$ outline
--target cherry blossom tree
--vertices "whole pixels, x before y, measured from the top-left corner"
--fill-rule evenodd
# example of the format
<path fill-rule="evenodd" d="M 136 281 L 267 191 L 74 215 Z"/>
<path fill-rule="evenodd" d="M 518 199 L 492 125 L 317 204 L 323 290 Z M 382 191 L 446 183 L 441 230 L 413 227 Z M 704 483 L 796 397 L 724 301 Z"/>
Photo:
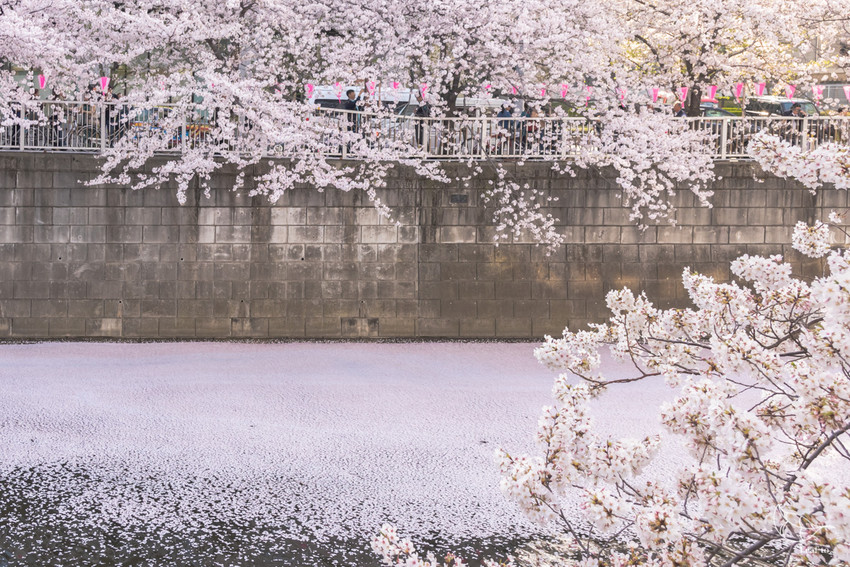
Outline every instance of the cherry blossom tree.
<path fill-rule="evenodd" d="M 740 564 L 843 565 L 850 561 L 850 479 L 846 474 L 850 452 L 850 257 L 844 249 L 830 247 L 834 235 L 846 236 L 843 219 L 833 212 L 830 224 L 796 224 L 793 248 L 812 258 L 826 258 L 827 273 L 811 282 L 794 277 L 782 257 L 743 256 L 732 263 L 732 272 L 747 284 L 721 283 L 685 268 L 682 279 L 695 308 L 662 310 L 627 289 L 609 292 L 605 301 L 612 313 L 609 322 L 547 340 L 534 353 L 544 365 L 561 373 L 554 384 L 554 405 L 544 408 L 537 435 L 540 454 L 521 457 L 499 449 L 502 491 L 532 520 L 562 528 L 571 539 L 571 548 L 559 565 L 731 566 Z M 610 438 L 598 433 L 593 416 L 594 398 L 625 383 L 664 380 L 674 397 L 659 409 L 668 442 L 683 441 L 692 458 L 669 483 L 645 474 L 662 443 L 658 434 L 634 440 Z M 391 526 L 385 526 L 371 544 L 387 565 L 438 565 L 432 557 L 424 564 L 409 541 L 401 540 Z M 607 351 L 632 372 L 602 364 L 602 351 Z M 568 506 L 578 498 L 581 503 L 579 516 Z"/>
<path fill-rule="evenodd" d="M 90 87 L 101 77 L 109 78 L 114 93 L 123 93 L 116 120 L 141 124 L 128 135 L 115 137 L 104 152 L 103 174 L 92 183 L 116 182 L 138 188 L 174 185 L 181 201 L 210 191 L 210 178 L 224 166 L 238 171 L 233 190 L 246 190 L 246 175 L 252 178 L 250 191 L 275 199 L 294 187 L 364 191 L 386 216 L 391 213 L 377 198 L 389 168 L 411 166 L 429 179 L 448 179 L 439 164 L 424 159 L 411 136 L 380 136 L 385 123 L 402 132 L 396 117 L 374 105 L 367 116 L 353 118 L 317 113 L 307 102 L 310 85 L 363 84 L 369 91 L 397 84 L 429 94 L 436 115 L 462 116 L 459 97 L 495 95 L 520 98 L 528 106 L 587 119 L 569 142 L 582 149 L 578 156 L 553 159 L 555 168 L 567 175 L 576 167 L 597 168 L 619 186 L 636 222 L 676 219 L 669 198 L 676 190 L 693 190 L 706 205 L 713 172 L 710 157 L 698 147 L 709 133 L 688 129 L 668 115 L 645 111 L 648 87 L 698 86 L 803 74 L 838 61 L 826 47 L 805 65 L 794 57 L 801 48 L 846 24 L 846 16 L 828 0 L 813 1 L 802 20 L 791 2 L 724 0 L 654 2 L 614 0 L 592 3 L 578 0 L 393 2 L 365 0 L 354 7 L 324 0 L 196 0 L 18 0 L 2 3 L 0 31 L 0 96 L 14 104 L 1 109 L 3 123 L 26 127 L 51 120 L 34 105 L 26 118 L 20 109 L 38 73 L 45 75 L 54 96 L 97 102 L 115 97 Z M 500 179 L 490 194 L 496 226 L 505 226 L 504 234 L 530 233 L 555 246 L 559 239 L 544 211 L 529 203 L 520 180 Z M 445 145 L 475 143 L 459 121 L 449 123 Z M 26 82 L 14 78 L 14 68 L 30 69 Z M 340 155 L 356 155 L 359 163 L 337 161 Z M 153 159 L 163 152 L 171 152 L 167 163 Z"/>
<path fill-rule="evenodd" d="M 847 66 L 847 61 L 835 39 L 844 33 L 849 14 L 837 4 L 827 1 L 809 3 L 804 11 L 799 4 L 789 0 L 676 0 L 660 2 L 652 0 L 610 0 L 607 4 L 617 20 L 627 26 L 628 41 L 622 44 L 624 58 L 633 63 L 631 71 L 655 82 L 655 86 L 679 94 L 679 88 L 689 88 L 685 106 L 689 116 L 699 116 L 700 101 L 712 84 L 729 95 L 736 83 L 746 83 L 751 94 L 753 83 L 765 82 L 773 84 L 797 83 L 809 85 L 817 82 L 831 71 Z"/>

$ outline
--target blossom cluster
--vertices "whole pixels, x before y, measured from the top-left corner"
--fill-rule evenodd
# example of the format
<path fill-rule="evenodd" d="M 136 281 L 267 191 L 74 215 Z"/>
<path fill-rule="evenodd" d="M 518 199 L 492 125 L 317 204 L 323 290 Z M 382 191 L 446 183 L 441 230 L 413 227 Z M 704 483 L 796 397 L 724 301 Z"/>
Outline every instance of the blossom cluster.
<path fill-rule="evenodd" d="M 637 565 L 727 565 L 743 560 L 773 560 L 795 565 L 839 565 L 850 561 L 850 479 L 842 472 L 850 459 L 850 267 L 846 252 L 830 248 L 828 226 L 819 222 L 814 227 L 798 226 L 793 239 L 795 248 L 816 258 L 828 253 L 829 273 L 809 283 L 794 277 L 783 257 L 742 256 L 733 262 L 731 271 L 748 285 L 720 283 L 686 269 L 682 279 L 695 308 L 660 310 L 627 289 L 608 293 L 607 302 L 612 314 L 608 324 L 546 340 L 534 353 L 544 365 L 563 372 L 555 382 L 555 407 L 545 408 L 537 436 L 544 457 L 513 457 L 501 452 L 502 489 L 531 519 L 559 522 L 570 534 L 580 533 L 579 526 L 591 526 L 601 534 L 633 534 L 644 553 Z M 626 382 L 666 379 L 676 398 L 659 409 L 663 427 L 687 446 L 693 459 L 669 485 L 646 479 L 640 474 L 660 444 L 658 440 L 601 439 L 595 432 L 590 412 L 596 394 Z M 634 370 L 628 375 L 605 376 L 600 364 L 600 350 L 607 349 Z M 582 495 L 581 519 L 562 514 L 561 501 L 574 494 Z M 582 556 L 591 561 L 611 561 L 610 552 L 586 546 Z"/>
<path fill-rule="evenodd" d="M 341 101 L 345 85 L 358 85 L 385 100 L 398 100 L 398 88 L 425 93 L 436 116 L 462 117 L 462 99 L 514 98 L 551 115 L 579 115 L 588 120 L 574 131 L 554 130 L 534 143 L 565 149 L 554 169 L 567 172 L 568 154 L 571 165 L 599 170 L 620 190 L 633 219 L 642 222 L 676 218 L 672 198 L 679 190 L 691 190 L 703 204 L 708 204 L 712 165 L 699 143 L 708 135 L 647 108 L 659 102 L 650 93 L 663 89 L 689 88 L 688 113 L 697 115 L 701 94 L 715 87 L 723 91 L 795 75 L 800 84 L 823 80 L 817 73 L 849 65 L 833 38 L 846 34 L 847 15 L 831 0 L 809 1 L 805 20 L 799 17 L 798 3 L 787 0 L 671 0 L 661 4 L 632 0 L 510 0 L 499 2 L 444 0 L 426 3 L 363 0 L 355 10 L 340 10 L 337 2 L 171 0 L 110 2 L 106 0 L 21 0 L 3 4 L 0 25 L 0 99 L 19 102 L 35 96 L 60 99 L 110 98 L 91 86 L 106 77 L 124 103 L 153 113 L 170 103 L 175 109 L 147 132 L 137 132 L 104 153 L 103 174 L 92 183 L 114 182 L 139 188 L 166 186 L 175 190 L 182 203 L 212 192 L 212 175 L 227 167 L 236 169 L 235 180 L 220 190 L 246 191 L 276 199 L 295 187 L 363 192 L 385 217 L 392 213 L 377 197 L 392 166 L 410 166 L 429 180 L 448 180 L 440 165 L 426 161 L 411 138 L 373 135 L 365 119 L 359 127 L 346 120 L 311 120 L 313 87 L 334 84 Z M 520 183 L 500 177 L 490 196 L 498 237 L 524 235 L 555 247 L 561 241 L 540 197 Z M 201 143 L 174 137 L 185 121 L 203 117 L 209 125 Z M 30 125 L 14 107 L 1 105 L 0 119 L 5 127 Z M 846 157 L 820 164 L 820 175 L 839 178 L 847 163 Z M 328 146 L 359 158 L 360 166 L 324 157 Z M 460 121 L 448 128 L 465 143 L 488 144 L 487 140 L 469 140 Z M 375 121 L 393 124 L 399 117 L 373 107 Z M 163 164 L 156 156 L 173 149 L 176 142 L 183 150 Z M 282 159 L 265 160 L 269 147 L 281 148 Z M 50 94 L 35 92 L 42 76 Z M 26 78 L 16 77 L 14 69 L 27 69 Z"/>
<path fill-rule="evenodd" d="M 846 143 L 837 143 L 833 142 L 817 145 L 813 148 L 804 149 L 777 135 L 765 132 L 754 135 L 748 147 L 748 152 L 765 170 L 780 176 L 797 180 L 813 192 L 825 183 L 831 184 L 837 189 L 850 189 L 850 147 L 846 144 L 850 131 L 845 131 L 840 134 Z"/>

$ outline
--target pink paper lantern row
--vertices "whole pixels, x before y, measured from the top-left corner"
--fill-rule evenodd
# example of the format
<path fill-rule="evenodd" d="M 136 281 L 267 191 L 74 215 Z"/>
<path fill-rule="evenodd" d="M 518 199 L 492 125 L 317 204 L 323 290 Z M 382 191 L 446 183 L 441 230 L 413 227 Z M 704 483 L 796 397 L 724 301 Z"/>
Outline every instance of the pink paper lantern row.
<path fill-rule="evenodd" d="M 740 100 L 743 93 L 744 87 L 744 83 L 736 83 L 735 88 L 735 96 L 737 100 Z"/>
<path fill-rule="evenodd" d="M 762 96 L 764 92 L 766 86 L 766 82 L 761 82 L 756 85 L 756 95 L 758 96 Z"/>
<path fill-rule="evenodd" d="M 40 74 L 39 76 L 38 74 L 38 79 L 39 89 L 44 89 L 46 84 L 46 77 L 44 74 Z"/>
<path fill-rule="evenodd" d="M 789 99 L 793 98 L 794 94 L 796 90 L 796 85 L 793 85 L 789 84 L 787 85 L 786 86 L 786 94 Z"/>
<path fill-rule="evenodd" d="M 108 77 L 104 76 L 100 78 L 100 83 L 102 91 L 104 95 L 107 93 L 110 80 L 110 78 Z"/>

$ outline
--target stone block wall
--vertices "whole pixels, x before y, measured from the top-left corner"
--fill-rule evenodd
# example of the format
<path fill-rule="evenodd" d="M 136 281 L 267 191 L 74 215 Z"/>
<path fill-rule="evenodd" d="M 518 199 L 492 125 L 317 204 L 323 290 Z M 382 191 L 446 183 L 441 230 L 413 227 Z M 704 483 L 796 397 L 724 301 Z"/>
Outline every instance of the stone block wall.
<path fill-rule="evenodd" d="M 393 209 L 397 223 L 381 219 L 364 195 L 303 188 L 288 193 L 277 203 L 224 190 L 234 177 L 227 170 L 215 179 L 212 199 L 195 194 L 181 207 L 171 189 L 136 192 L 121 187 L 87 187 L 78 182 L 93 177 L 99 163 L 92 155 L 0 153 L 0 338 L 84 337 L 189 338 L 263 337 L 394 337 L 537 338 L 605 319 L 604 293 L 613 288 L 643 289 L 659 306 L 687 306 L 680 273 L 686 266 L 728 281 L 730 261 L 742 253 L 785 254 L 799 274 L 818 275 L 822 265 L 804 259 L 789 247 L 794 222 L 824 217 L 830 209 L 848 207 L 847 192 L 827 190 L 813 196 L 792 182 L 771 177 L 757 182 L 752 163 L 719 164 L 712 209 L 702 208 L 687 191 L 677 196 L 678 226 L 637 227 L 630 221 L 613 182 L 593 173 L 564 178 L 542 163 L 510 164 L 511 173 L 559 199 L 552 210 L 567 243 L 551 255 L 528 241 L 494 246 L 492 212 L 480 202 L 493 174 L 445 185 L 421 179 L 408 170 L 395 169 L 380 197 Z M 453 179 L 465 175 L 464 165 L 446 164 Z"/>

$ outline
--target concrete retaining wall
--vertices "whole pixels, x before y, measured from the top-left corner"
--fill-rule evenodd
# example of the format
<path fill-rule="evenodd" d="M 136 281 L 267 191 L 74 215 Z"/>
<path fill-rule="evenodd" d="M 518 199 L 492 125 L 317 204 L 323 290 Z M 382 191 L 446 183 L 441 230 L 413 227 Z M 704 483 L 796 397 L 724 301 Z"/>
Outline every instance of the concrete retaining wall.
<path fill-rule="evenodd" d="M 847 191 L 826 190 L 814 197 L 794 183 L 777 178 L 755 181 L 753 164 L 720 164 L 713 209 L 701 208 L 687 191 L 677 197 L 679 227 L 653 226 L 642 232 L 631 223 L 612 182 L 590 173 L 574 178 L 559 176 L 545 164 L 528 163 L 510 168 L 520 178 L 559 197 L 555 213 L 568 242 L 549 258 L 544 249 L 528 243 L 494 246 L 491 212 L 478 202 L 487 186 L 487 175 L 475 179 L 469 189 L 459 182 L 446 186 L 418 178 L 411 171 L 397 170 L 380 196 L 395 210 L 400 226 L 380 219 L 363 195 L 299 188 L 273 205 L 263 198 L 216 191 L 211 200 L 197 194 L 181 207 L 170 189 L 135 192 L 123 188 L 85 187 L 77 181 L 92 177 L 99 163 L 93 156 L 48 154 L 0 154 L 0 337 L 42 338 L 47 337 L 519 337 L 536 338 L 605 319 L 604 292 L 624 286 L 647 290 L 648 296 L 662 306 L 687 305 L 680 279 L 684 265 L 728 281 L 729 261 L 743 253 L 784 253 L 799 274 L 818 275 L 822 266 L 805 260 L 788 246 L 795 221 L 824 217 L 830 208 L 847 208 Z M 222 188 L 234 178 L 225 171 L 214 182 Z M 453 178 L 466 172 L 463 165 L 450 164 Z"/>

